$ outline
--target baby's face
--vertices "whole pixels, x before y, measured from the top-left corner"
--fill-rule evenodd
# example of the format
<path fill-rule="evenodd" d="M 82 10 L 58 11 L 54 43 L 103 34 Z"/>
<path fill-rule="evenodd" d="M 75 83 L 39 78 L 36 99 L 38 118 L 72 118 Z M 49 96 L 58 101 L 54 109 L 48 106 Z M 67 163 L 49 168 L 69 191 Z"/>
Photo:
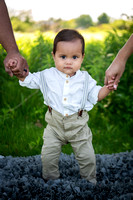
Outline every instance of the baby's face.
<path fill-rule="evenodd" d="M 82 45 L 80 39 L 76 39 L 78 40 L 70 41 L 62 41 L 57 43 L 57 46 L 55 56 L 53 53 L 53 56 L 56 68 L 60 71 L 70 76 L 72 76 L 76 73 L 75 72 L 79 70 L 83 61 L 84 55 L 82 55 Z"/>

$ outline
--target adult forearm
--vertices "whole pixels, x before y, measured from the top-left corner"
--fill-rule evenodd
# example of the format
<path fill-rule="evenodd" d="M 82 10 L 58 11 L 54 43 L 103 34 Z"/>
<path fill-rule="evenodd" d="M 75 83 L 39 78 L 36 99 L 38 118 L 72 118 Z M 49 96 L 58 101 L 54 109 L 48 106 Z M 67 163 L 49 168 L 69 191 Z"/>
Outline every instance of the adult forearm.
<path fill-rule="evenodd" d="M 120 50 L 117 55 L 117 58 L 121 60 L 122 60 L 125 64 L 127 60 L 133 52 L 133 33 L 125 44 Z"/>
<path fill-rule="evenodd" d="M 128 59 L 133 52 L 133 34 L 132 34 L 125 44 L 120 50 L 115 58 L 111 64 L 108 68 L 105 73 L 105 77 L 104 84 L 107 85 L 108 85 L 109 81 L 113 79 L 114 81 L 114 88 L 117 89 L 118 84 L 121 77 L 125 69 L 126 63 Z"/>
<path fill-rule="evenodd" d="M 14 51 L 18 52 L 18 49 L 14 36 L 13 32 L 12 27 L 8 13 L 8 11 L 5 3 L 4 0 L 0 0 L 0 44 L 2 44 L 2 45 L 7 52 Z"/>

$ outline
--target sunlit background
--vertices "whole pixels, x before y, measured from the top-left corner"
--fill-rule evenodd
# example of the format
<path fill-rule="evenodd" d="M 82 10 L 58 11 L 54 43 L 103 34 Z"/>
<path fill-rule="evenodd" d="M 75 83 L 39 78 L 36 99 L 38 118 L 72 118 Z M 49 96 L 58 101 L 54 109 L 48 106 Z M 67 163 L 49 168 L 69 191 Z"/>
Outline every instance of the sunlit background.
<path fill-rule="evenodd" d="M 66 0 L 68 1 L 60 0 L 39 0 L 35 1 L 31 0 L 25 0 L 21 1 L 17 0 L 5 0 L 6 4 L 7 4 L 8 8 L 16 10 L 32 10 L 32 15 L 34 20 L 46 20 L 52 17 L 58 19 L 56 18 L 60 18 L 66 20 L 73 19 L 71 18 L 76 18 L 83 14 L 88 14 L 92 17 L 93 21 L 97 21 L 97 17 L 103 13 L 104 12 L 114 19 L 119 19 L 121 18 L 121 14 L 125 13 L 130 16 L 133 12 L 133 1 L 131 0 L 84 0 L 80 1 L 74 0 Z"/>

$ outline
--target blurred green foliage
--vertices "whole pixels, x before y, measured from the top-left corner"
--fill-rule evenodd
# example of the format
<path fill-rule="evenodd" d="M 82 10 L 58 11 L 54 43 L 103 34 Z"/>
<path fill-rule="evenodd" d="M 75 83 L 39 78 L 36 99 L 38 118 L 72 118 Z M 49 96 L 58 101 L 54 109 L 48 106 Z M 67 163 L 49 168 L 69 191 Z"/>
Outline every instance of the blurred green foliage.
<path fill-rule="evenodd" d="M 1 83 L 0 93 L 0 154 L 4 155 L 25 156 L 39 154 L 41 151 L 43 130 L 46 125 L 44 118 L 47 108 L 43 103 L 43 98 L 41 92 L 38 90 L 31 90 L 26 88 L 20 87 L 16 77 L 10 78 L 4 70 L 3 61 L 6 55 L 5 51 L 0 46 L 0 64 L 1 68 L 0 73 L 0 85 Z M 96 153 L 113 153 L 123 151 L 130 151 L 133 147 L 132 137 L 133 119 L 133 101 L 132 103 L 133 95 L 133 55 L 131 55 L 127 62 L 125 71 L 122 77 L 117 91 L 113 92 L 106 98 L 97 104 L 89 113 L 90 116 L 89 125 L 93 133 L 93 142 Z M 92 41 L 86 42 L 85 57 L 82 66 L 82 70 L 87 70 L 95 80 L 96 79 L 98 84 L 103 85 L 104 83 L 104 79 L 105 71 L 111 63 L 120 49 L 125 44 L 131 33 L 129 32 L 119 34 L 116 32 L 110 32 L 104 41 Z M 31 44 L 29 41 L 19 40 L 19 47 L 22 54 L 27 59 L 31 72 L 35 72 L 54 66 L 54 64 L 51 53 L 52 51 L 52 40 L 45 37 L 40 33 Z M 72 150 L 70 145 L 63 147 L 63 152 L 71 154 Z"/>
<path fill-rule="evenodd" d="M 108 24 L 110 22 L 110 18 L 106 13 L 102 13 L 98 18 L 98 24 Z"/>
<path fill-rule="evenodd" d="M 54 62 L 52 58 L 52 40 L 48 39 L 46 39 L 41 33 L 34 42 L 32 46 L 31 45 L 31 49 L 29 57 L 29 66 L 32 66 L 31 71 L 35 72 L 38 71 L 43 70 L 52 66 L 54 66 Z"/>
<path fill-rule="evenodd" d="M 13 28 L 14 31 L 27 32 L 33 32 L 36 30 L 38 30 L 42 32 L 51 30 L 56 32 L 63 28 L 75 28 L 79 29 L 80 28 L 84 29 L 93 27 L 96 28 L 100 25 L 102 24 L 106 24 L 115 28 L 116 29 L 133 31 L 133 20 L 132 16 L 129 16 L 125 14 L 121 15 L 126 19 L 114 20 L 112 22 L 111 17 L 110 17 L 105 13 L 101 13 L 97 19 L 97 22 L 94 22 L 89 14 L 83 14 L 76 18 L 68 20 L 62 20 L 60 17 L 59 19 L 49 18 L 48 20 L 36 21 L 38 22 L 33 21 L 32 16 L 31 10 L 25 11 L 20 11 L 15 14 L 15 10 L 12 14 L 12 10 L 11 12 L 9 8 L 10 17 L 11 15 L 11 20 Z"/>
<path fill-rule="evenodd" d="M 83 15 L 79 16 L 79 17 L 75 19 L 75 21 L 77 25 L 77 27 L 83 28 L 87 28 L 93 25 L 93 23 L 92 19 L 90 15 Z"/>

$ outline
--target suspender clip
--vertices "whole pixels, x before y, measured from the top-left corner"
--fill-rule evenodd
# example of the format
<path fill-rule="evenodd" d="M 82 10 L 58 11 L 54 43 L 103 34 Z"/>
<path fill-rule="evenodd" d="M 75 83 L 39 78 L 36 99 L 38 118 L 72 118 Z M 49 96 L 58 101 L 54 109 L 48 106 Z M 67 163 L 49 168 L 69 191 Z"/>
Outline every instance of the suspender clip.
<path fill-rule="evenodd" d="M 49 105 L 48 108 L 49 112 L 52 116 L 52 109 Z"/>
<path fill-rule="evenodd" d="M 78 116 L 82 117 L 83 110 L 79 110 L 78 112 Z"/>

